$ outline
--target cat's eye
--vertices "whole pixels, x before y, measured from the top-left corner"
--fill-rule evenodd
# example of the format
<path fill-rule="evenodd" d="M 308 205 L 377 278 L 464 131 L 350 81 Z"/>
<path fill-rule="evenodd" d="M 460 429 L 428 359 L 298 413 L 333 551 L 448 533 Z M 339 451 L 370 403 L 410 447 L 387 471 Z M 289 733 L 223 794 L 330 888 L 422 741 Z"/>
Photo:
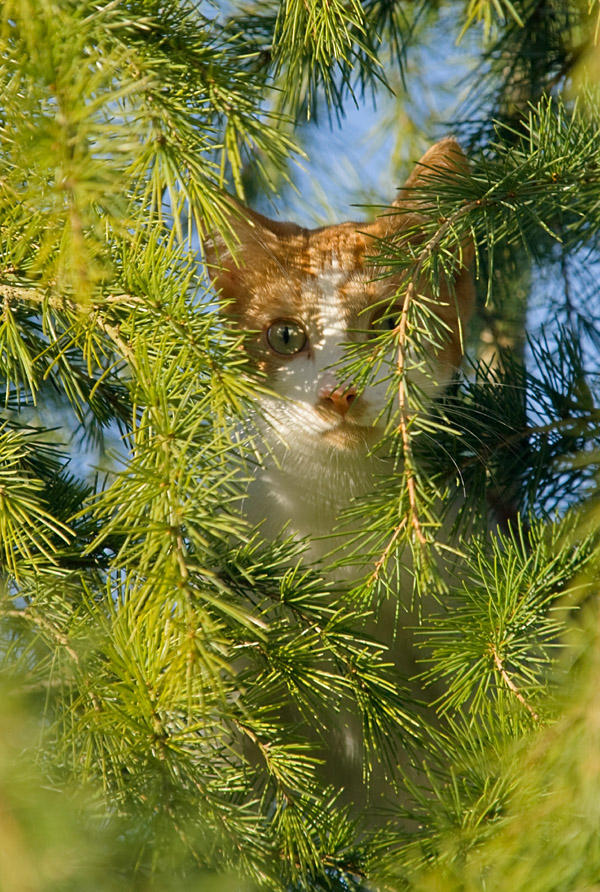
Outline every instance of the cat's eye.
<path fill-rule="evenodd" d="M 299 353 L 303 349 L 307 342 L 307 337 L 305 332 L 300 324 L 291 320 L 281 319 L 273 322 L 267 330 L 266 335 L 269 346 L 277 353 L 285 355 L 293 355 Z"/>
<path fill-rule="evenodd" d="M 397 327 L 399 320 L 399 312 L 392 308 L 391 312 L 376 314 L 370 324 L 370 330 L 373 336 L 388 331 L 392 331 Z"/>

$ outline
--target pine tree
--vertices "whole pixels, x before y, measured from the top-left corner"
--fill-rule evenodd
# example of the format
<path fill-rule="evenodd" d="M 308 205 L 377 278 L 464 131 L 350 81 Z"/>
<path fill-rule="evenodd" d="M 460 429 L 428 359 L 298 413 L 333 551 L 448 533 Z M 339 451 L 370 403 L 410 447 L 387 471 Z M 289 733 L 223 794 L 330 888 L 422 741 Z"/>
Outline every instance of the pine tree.
<path fill-rule="evenodd" d="M 545 892 L 591 888 L 600 882 L 598 731 L 598 514 L 600 305 L 598 295 L 600 212 L 599 7 L 595 0 L 421 0 L 295 0 L 213 4 L 182 0 L 4 0 L 0 12 L 0 365 L 4 395 L 0 433 L 0 540 L 3 739 L 0 743 L 0 887 L 9 891 L 62 889 L 509 889 Z M 453 20 L 468 71 L 463 101 L 448 124 L 469 156 L 469 170 L 436 172 L 403 199 L 420 217 L 412 240 L 378 245 L 380 267 L 406 273 L 397 325 L 346 357 L 358 382 L 382 373 L 378 360 L 393 340 L 398 361 L 391 374 L 386 450 L 396 456 L 396 473 L 386 488 L 352 506 L 355 561 L 370 568 L 353 588 L 334 583 L 327 568 L 307 566 L 299 543 L 263 540 L 238 511 L 250 460 L 236 434 L 262 381 L 245 357 L 242 335 L 226 326 L 201 261 L 201 241 L 211 231 L 236 244 L 227 213 L 229 193 L 248 201 L 284 191 L 317 126 L 337 126 L 348 107 L 370 96 L 396 104 L 424 144 L 441 122 L 417 114 L 414 98 L 425 76 L 413 63 L 424 46 L 447 39 L 447 21 Z M 434 294 L 468 242 L 476 247 L 477 316 L 465 338 L 466 368 L 432 407 L 407 373 L 444 333 L 417 283 L 426 280 Z M 327 763 L 332 718 L 350 724 L 363 749 L 356 776 L 341 780 Z M 419 660 L 401 678 L 381 626 L 392 614 L 403 641 L 411 639 Z"/>

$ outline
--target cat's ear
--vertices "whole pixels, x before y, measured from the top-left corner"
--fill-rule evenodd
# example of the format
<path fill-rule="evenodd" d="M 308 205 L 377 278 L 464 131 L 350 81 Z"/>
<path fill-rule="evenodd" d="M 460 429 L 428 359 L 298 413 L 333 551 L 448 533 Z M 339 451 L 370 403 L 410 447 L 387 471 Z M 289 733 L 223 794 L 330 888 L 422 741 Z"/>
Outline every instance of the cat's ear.
<path fill-rule="evenodd" d="M 433 145 L 422 157 L 397 195 L 391 209 L 375 221 L 372 232 L 376 237 L 401 244 L 404 239 L 409 240 L 418 255 L 419 245 L 425 246 L 433 236 L 431 222 L 438 218 L 437 198 L 440 193 L 452 194 L 452 182 L 456 182 L 456 195 L 460 190 L 460 178 L 468 174 L 469 166 L 466 156 L 454 138 L 449 137 Z M 471 236 L 468 234 L 455 243 L 456 264 L 452 282 L 441 281 L 438 296 L 437 314 L 446 326 L 448 333 L 447 341 L 438 354 L 438 360 L 449 370 L 460 363 L 463 348 L 462 339 L 463 327 L 471 316 L 475 301 L 474 284 L 470 269 L 474 256 L 474 246 Z"/>
<path fill-rule="evenodd" d="M 430 216 L 431 209 L 435 206 L 436 193 L 446 189 L 453 178 L 457 179 L 468 174 L 469 164 L 466 156 L 454 137 L 447 137 L 430 147 L 417 163 L 405 183 L 398 191 L 392 207 L 398 209 L 396 213 L 386 215 L 384 225 L 387 235 L 391 235 L 395 232 L 415 227 Z M 474 255 L 474 244 L 469 236 L 461 244 L 461 267 L 466 268 L 471 265 Z"/>
<path fill-rule="evenodd" d="M 430 147 L 417 163 L 404 185 L 399 191 L 392 206 L 402 208 L 410 203 L 417 190 L 426 189 L 435 190 L 436 185 L 440 185 L 448 180 L 448 174 L 467 174 L 469 170 L 468 160 L 457 141 L 452 137 L 447 137 Z M 416 203 L 423 205 L 427 203 L 427 197 L 419 196 Z"/>
<path fill-rule="evenodd" d="M 300 232 L 301 228 L 292 223 L 274 221 L 246 207 L 235 199 L 228 197 L 224 216 L 228 238 L 218 233 L 209 233 L 202 240 L 205 261 L 209 275 L 215 288 L 226 303 L 234 305 L 243 300 L 247 292 L 249 274 L 255 275 L 268 264 L 277 263 L 285 240 Z"/>

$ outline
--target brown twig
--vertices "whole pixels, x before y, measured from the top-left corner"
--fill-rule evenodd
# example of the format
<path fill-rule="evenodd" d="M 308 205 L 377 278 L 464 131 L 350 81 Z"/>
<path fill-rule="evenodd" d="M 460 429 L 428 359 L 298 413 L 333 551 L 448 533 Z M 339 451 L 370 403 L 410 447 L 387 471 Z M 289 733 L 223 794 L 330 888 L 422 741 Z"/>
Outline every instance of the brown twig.
<path fill-rule="evenodd" d="M 536 722 L 540 721 L 539 716 L 532 706 L 526 700 L 508 674 L 500 657 L 494 645 L 490 645 L 490 650 L 492 654 L 495 666 L 502 680 L 519 701 L 525 708 Z"/>
<path fill-rule="evenodd" d="M 408 396 L 406 388 L 406 335 L 408 323 L 408 314 L 411 301 L 414 295 L 414 283 L 412 280 L 407 288 L 397 329 L 398 339 L 397 362 L 397 369 L 399 378 L 398 389 L 399 419 L 398 429 L 401 436 L 404 460 L 409 507 L 409 522 L 420 544 L 425 546 L 427 539 L 423 533 L 419 518 L 417 500 L 413 459 L 409 433 L 408 402 Z M 392 541 L 396 539 L 401 527 L 397 525 Z"/>
<path fill-rule="evenodd" d="M 428 540 L 424 533 L 419 517 L 413 456 L 410 442 L 408 396 L 406 386 L 406 361 L 408 318 L 410 307 L 416 295 L 416 288 L 425 264 L 427 260 L 439 245 L 447 233 L 462 216 L 483 204 L 482 200 L 479 199 L 466 203 L 445 219 L 419 253 L 409 281 L 405 293 L 399 321 L 393 333 L 397 340 L 397 359 L 396 363 L 399 379 L 398 389 L 399 419 L 398 430 L 401 437 L 406 479 L 406 485 L 409 503 L 409 522 L 420 545 L 425 546 Z M 389 553 L 405 524 L 405 518 L 394 530 L 386 548 L 377 562 L 370 581 L 377 579 L 381 568 L 387 560 Z"/>
<path fill-rule="evenodd" d="M 30 622 L 53 637 L 58 644 L 63 647 L 74 662 L 79 666 L 79 656 L 75 650 L 70 646 L 67 636 L 46 619 L 26 608 L 21 610 L 15 609 L 10 609 L 3 611 L 4 615 L 13 618 Z"/>
<path fill-rule="evenodd" d="M 367 582 L 367 586 L 370 586 L 378 580 L 381 571 L 387 562 L 391 551 L 398 537 L 406 524 L 407 519 L 405 516 L 395 528 L 384 550 L 376 562 L 373 572 Z"/>
<path fill-rule="evenodd" d="M 44 290 L 24 285 L 17 285 L 0 282 L 0 295 L 9 301 L 22 301 L 40 304 L 46 301 L 56 309 L 67 308 L 76 311 L 80 304 L 65 297 L 52 297 Z M 121 304 L 126 303 L 139 304 L 143 302 L 141 298 L 127 293 L 111 294 L 103 296 L 102 303 L 95 303 L 90 306 L 96 311 L 106 304 Z"/>
<path fill-rule="evenodd" d="M 73 312 L 86 312 L 90 309 L 89 305 L 80 305 L 75 302 L 64 297 L 51 297 L 43 290 L 25 286 L 0 283 L 0 295 L 5 307 L 13 301 L 18 301 L 37 304 L 49 303 L 55 310 L 67 309 Z M 143 303 L 141 299 L 129 294 L 111 294 L 103 298 L 102 304 L 92 304 L 91 309 L 96 315 L 96 321 L 99 329 L 110 338 L 121 353 L 123 357 L 131 366 L 135 367 L 135 355 L 131 348 L 121 337 L 119 326 L 108 322 L 101 316 L 100 311 L 103 305 L 122 304 L 127 302 L 135 304 Z"/>

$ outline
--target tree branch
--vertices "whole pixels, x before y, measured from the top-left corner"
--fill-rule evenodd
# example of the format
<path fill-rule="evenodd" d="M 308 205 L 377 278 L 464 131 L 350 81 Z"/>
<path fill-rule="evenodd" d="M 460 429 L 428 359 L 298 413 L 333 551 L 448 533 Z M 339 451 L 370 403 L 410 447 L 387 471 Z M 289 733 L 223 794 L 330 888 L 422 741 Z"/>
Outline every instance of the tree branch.
<path fill-rule="evenodd" d="M 23 285 L 4 284 L 0 282 L 0 295 L 5 306 L 18 301 L 38 305 L 48 303 L 53 309 L 60 310 L 66 309 L 75 313 L 86 313 L 90 311 L 88 305 L 81 305 L 76 302 L 64 297 L 55 297 L 38 289 Z M 115 345 L 123 357 L 131 366 L 135 368 L 135 355 L 131 348 L 121 337 L 119 326 L 109 322 L 100 314 L 103 306 L 121 304 L 127 302 L 138 305 L 142 303 L 141 298 L 128 294 L 110 294 L 103 297 L 102 303 L 92 305 L 92 310 L 95 314 L 98 327 Z"/>
<path fill-rule="evenodd" d="M 490 651 L 493 657 L 494 664 L 502 680 L 509 689 L 530 714 L 536 722 L 540 721 L 539 716 L 532 706 L 528 703 L 508 674 L 505 668 L 501 658 L 493 644 L 490 644 Z"/>
<path fill-rule="evenodd" d="M 477 199 L 470 202 L 466 202 L 444 220 L 418 254 L 405 293 L 399 321 L 393 332 L 397 340 L 397 353 L 396 366 L 399 378 L 398 389 L 399 422 L 398 427 L 402 445 L 409 509 L 408 517 L 396 526 L 384 551 L 376 563 L 373 573 L 369 579 L 369 583 L 376 580 L 402 530 L 407 522 L 412 529 L 420 545 L 425 546 L 428 541 L 423 531 L 419 516 L 415 469 L 409 430 L 409 415 L 408 394 L 406 384 L 406 358 L 408 331 L 408 317 L 410 308 L 415 297 L 417 285 L 426 262 L 441 243 L 444 237 L 461 217 L 482 205 L 483 199 Z"/>

